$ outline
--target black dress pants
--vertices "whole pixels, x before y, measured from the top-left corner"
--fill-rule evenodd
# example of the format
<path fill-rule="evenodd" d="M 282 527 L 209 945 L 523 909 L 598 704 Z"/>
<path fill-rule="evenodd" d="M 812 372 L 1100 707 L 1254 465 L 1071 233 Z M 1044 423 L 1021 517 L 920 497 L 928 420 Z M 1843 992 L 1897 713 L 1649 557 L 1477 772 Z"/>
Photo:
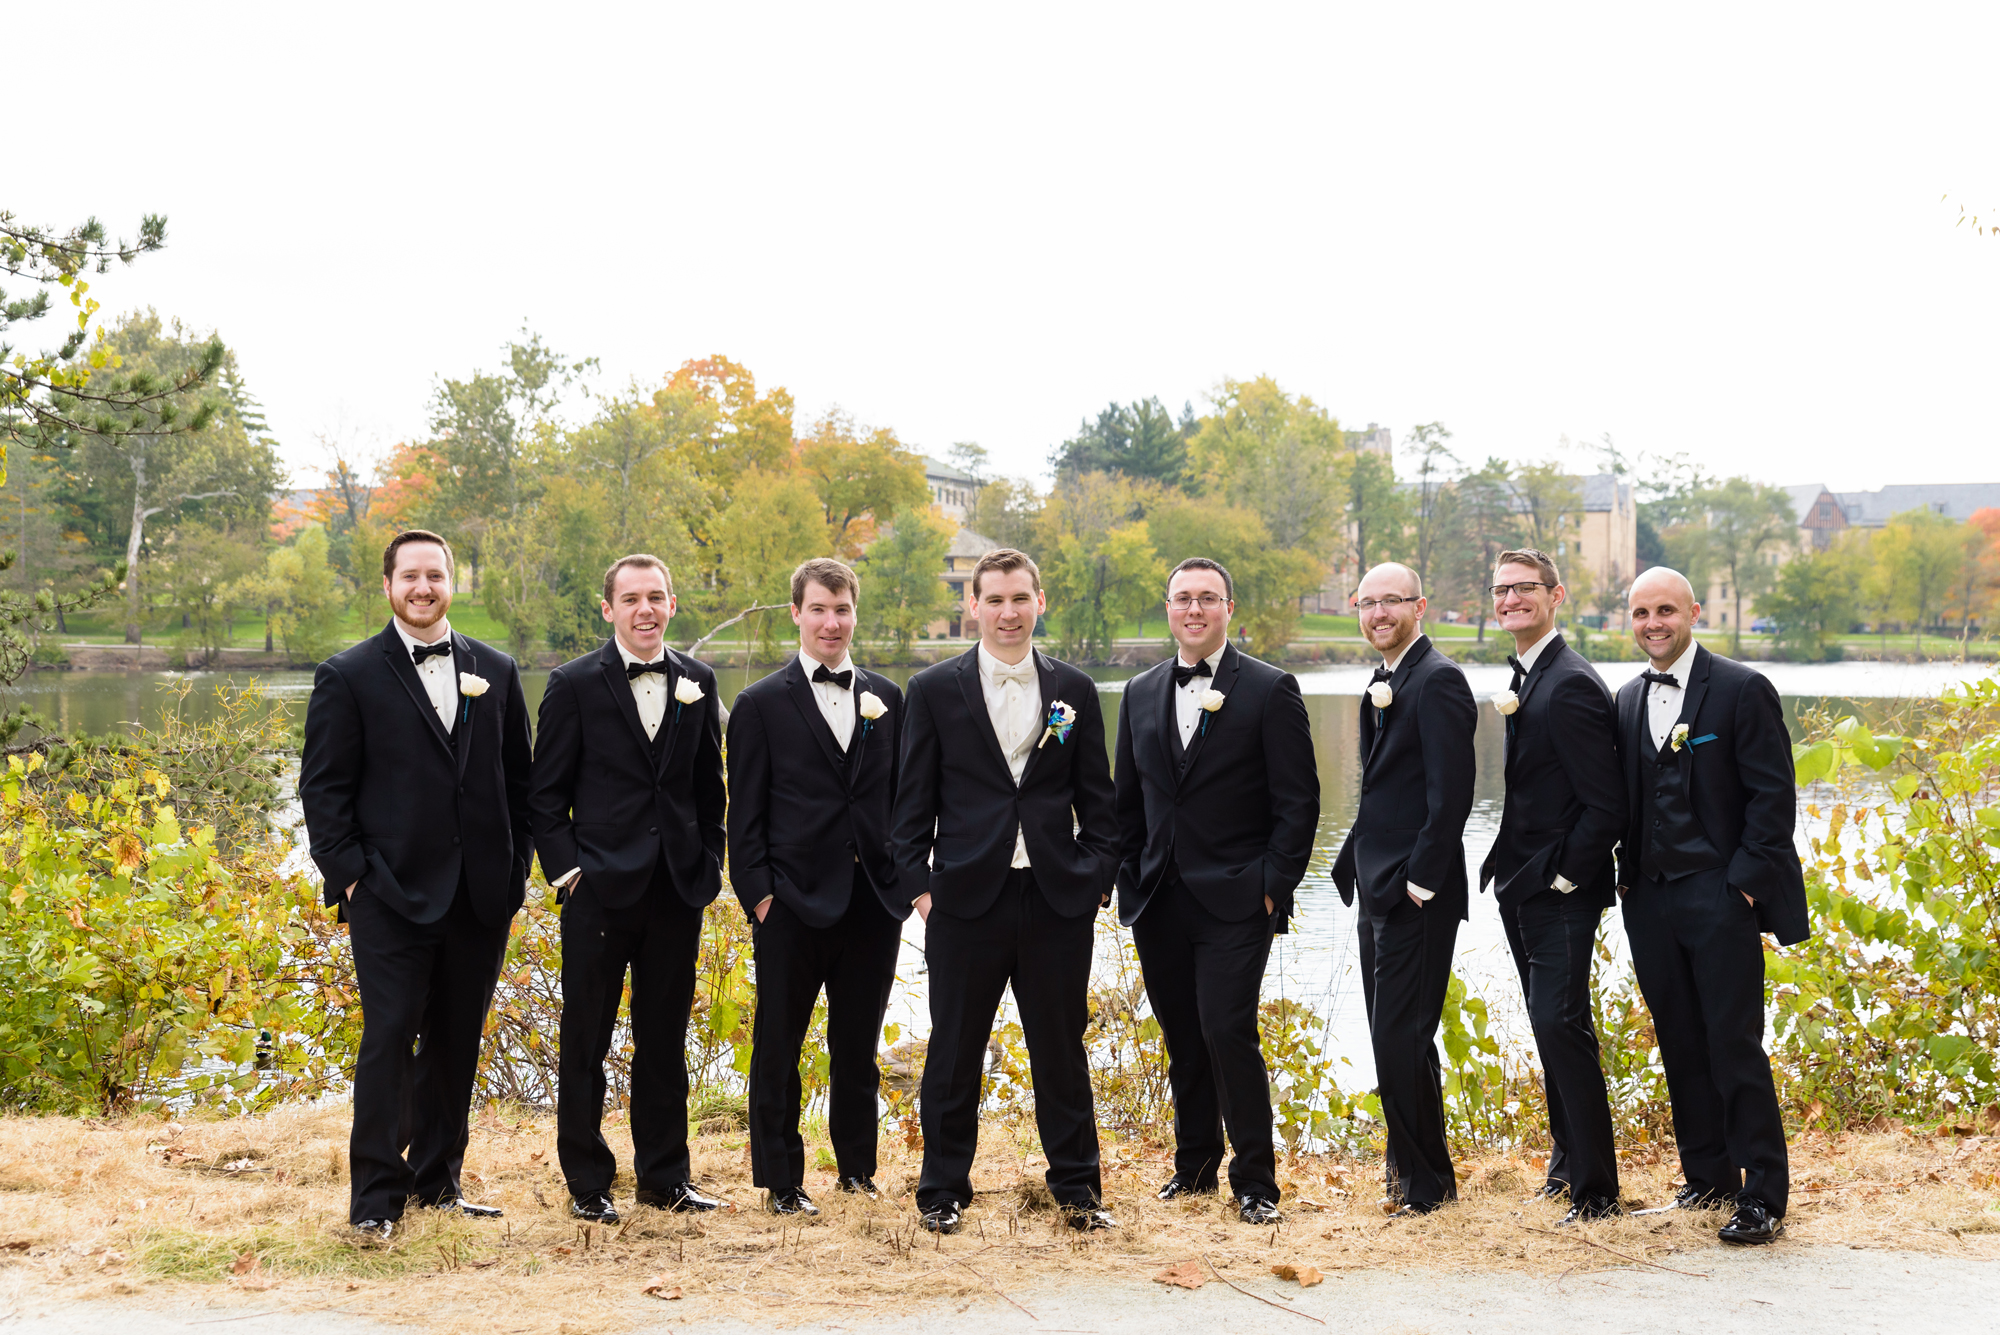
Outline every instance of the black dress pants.
<path fill-rule="evenodd" d="M 987 1048 L 1001 998 L 1011 983 L 1031 1063 L 1037 1125 L 1049 1165 L 1045 1179 L 1055 1202 L 1065 1207 L 1095 1208 L 1101 1200 L 1099 1148 L 1084 1040 L 1095 914 L 1064 918 L 1047 903 L 1029 869 L 1014 869 L 990 910 L 975 918 L 956 918 L 934 907 L 925 927 L 932 1027 L 920 1091 L 920 1119 L 925 1140 L 923 1166 L 915 1199 L 920 1210 L 948 1201 L 964 1206 L 973 1200 L 970 1172 L 977 1148 L 978 1118 Z"/>
<path fill-rule="evenodd" d="M 559 1163 L 573 1200 L 610 1192 L 617 1164 L 600 1130 L 607 1084 L 603 1064 L 610 1048 L 628 967 L 631 973 L 632 1060 L 630 1122 L 634 1143 L 636 1183 L 641 1197 L 666 1193 L 688 1181 L 686 1036 L 695 984 L 703 909 L 686 904 L 673 892 L 663 866 L 645 896 L 630 906 L 606 909 L 592 894 L 587 881 L 568 895 L 562 909 L 562 986 L 557 1123 Z"/>
<path fill-rule="evenodd" d="M 1688 1186 L 1706 1193 L 1754 1198 L 1782 1217 L 1789 1201 L 1788 1159 L 1782 1117 L 1764 1047 L 1764 950 L 1754 911 L 1718 868 L 1665 882 L 1644 878 L 1626 893 L 1623 908 L 1637 979 L 1653 1020 L 1671 1101 L 1675 1133 Z"/>
<path fill-rule="evenodd" d="M 1226 922 L 1204 909 L 1171 868 L 1132 927 L 1150 1005 L 1163 1033 L 1169 1058 L 1168 1076 L 1175 1103 L 1175 1175 L 1206 1190 L 1215 1186 L 1224 1147 L 1224 1128 L 1236 1151 L 1228 1172 L 1232 1194 L 1277 1202 L 1269 1077 L 1261 1054 L 1258 1004 L 1272 937 L 1269 917 L 1259 912 L 1240 922 Z"/>
<path fill-rule="evenodd" d="M 1613 1129 L 1592 1015 L 1590 985 L 1596 935 L 1603 910 L 1577 893 L 1566 894 L 1550 889 L 1516 902 L 1502 902 L 1499 913 L 1522 983 L 1537 1049 L 1543 1068 L 1553 1147 L 1547 1171 L 1547 1184 L 1565 1188 L 1574 1204 L 1616 1204 L 1619 1190 Z"/>
<path fill-rule="evenodd" d="M 754 936 L 757 999 L 749 1082 L 749 1132 L 754 1186 L 781 1189 L 802 1186 L 806 1156 L 799 1129 L 802 1095 L 799 1067 L 802 1047 L 822 986 L 828 1000 L 826 1037 L 829 1062 L 828 1123 L 839 1175 L 872 1177 L 877 1167 L 879 1072 L 877 1055 L 901 940 L 901 924 L 882 907 L 864 872 L 857 865 L 848 909 L 841 919 L 825 929 L 807 925 L 779 899 L 773 899 Z"/>
<path fill-rule="evenodd" d="M 363 1031 L 355 1068 L 350 1146 L 350 1221 L 401 1218 L 410 1196 L 428 1206 L 457 1199 L 469 1128 L 469 1109 L 485 1021 L 507 946 L 509 923 L 485 924 L 473 910 L 462 882 L 446 915 L 434 923 L 418 924 L 391 908 L 369 890 L 364 878 L 346 905 L 363 1014 Z"/>
<path fill-rule="evenodd" d="M 1391 1194 L 1416 1205 L 1456 1200 L 1456 1184 L 1446 1135 L 1440 1061 L 1435 1041 L 1449 984 L 1459 919 L 1455 914 L 1412 903 L 1406 896 L 1382 917 L 1365 910 L 1358 915 L 1359 960 L 1387 1141 L 1387 1162 Z"/>

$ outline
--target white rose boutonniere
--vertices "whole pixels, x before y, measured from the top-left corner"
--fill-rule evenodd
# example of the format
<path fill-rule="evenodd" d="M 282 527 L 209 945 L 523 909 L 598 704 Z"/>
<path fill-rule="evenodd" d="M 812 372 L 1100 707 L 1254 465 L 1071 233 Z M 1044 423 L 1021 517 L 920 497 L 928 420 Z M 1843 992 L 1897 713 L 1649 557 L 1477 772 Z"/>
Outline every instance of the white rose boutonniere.
<path fill-rule="evenodd" d="M 698 684 L 688 677 L 682 676 L 677 683 L 675 689 L 675 699 L 678 706 L 696 704 L 704 698 L 704 693 Z"/>
<path fill-rule="evenodd" d="M 1689 732 L 1689 725 L 1685 723 L 1675 723 L 1670 736 L 1670 749 L 1675 752 L 1679 752 L 1686 746 Z"/>
<path fill-rule="evenodd" d="M 1368 696 L 1373 706 L 1379 710 L 1386 710 L 1393 702 L 1393 692 L 1389 684 L 1385 682 L 1373 682 L 1368 688 Z"/>
<path fill-rule="evenodd" d="M 490 687 L 490 682 L 476 674 L 464 673 L 458 677 L 459 690 L 462 696 L 476 698 L 486 693 Z"/>
<path fill-rule="evenodd" d="M 874 692 L 865 691 L 859 696 L 858 709 L 861 717 L 870 721 L 880 718 L 886 711 L 886 706 Z"/>
<path fill-rule="evenodd" d="M 1226 694 L 1211 688 L 1203 692 L 1198 701 L 1198 705 L 1201 710 L 1208 713 L 1213 713 L 1222 708 L 1226 700 Z"/>
<path fill-rule="evenodd" d="M 1518 710 L 1520 703 L 1517 693 L 1511 689 L 1507 689 L 1494 694 L 1489 700 L 1498 713 L 1503 716 L 1510 716 Z"/>

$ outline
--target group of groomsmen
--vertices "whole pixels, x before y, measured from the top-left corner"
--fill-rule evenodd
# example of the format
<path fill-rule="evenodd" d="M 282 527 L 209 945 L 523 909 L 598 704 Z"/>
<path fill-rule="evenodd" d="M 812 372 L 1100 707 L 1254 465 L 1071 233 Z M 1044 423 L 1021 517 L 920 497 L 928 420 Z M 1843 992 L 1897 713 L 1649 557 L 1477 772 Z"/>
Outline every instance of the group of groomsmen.
<path fill-rule="evenodd" d="M 954 1232 L 971 1202 L 982 1080 L 997 1007 L 1010 988 L 1029 1052 L 1048 1189 L 1067 1223 L 1082 1232 L 1119 1226 L 1104 1206 L 1085 1038 L 1097 914 L 1118 899 L 1168 1051 L 1177 1148 L 1161 1200 L 1218 1192 L 1226 1143 L 1232 1208 L 1246 1224 L 1277 1224 L 1279 1191 L 1257 1006 L 1273 936 L 1286 931 L 1318 826 L 1319 773 L 1298 681 L 1232 644 L 1233 580 L 1218 562 L 1192 557 L 1170 573 L 1165 607 L 1178 654 L 1125 684 L 1112 766 L 1095 682 L 1033 647 L 1046 599 L 1034 560 L 1007 548 L 981 558 L 965 588 L 977 645 L 897 685 L 852 661 L 861 582 L 841 561 L 807 560 L 790 584 L 798 655 L 739 694 L 725 726 L 713 669 L 664 643 L 676 606 L 670 570 L 653 555 L 623 556 L 604 575 L 605 645 L 550 672 L 533 738 L 514 660 L 449 627 L 455 557 L 441 535 L 410 529 L 383 552 L 389 626 L 319 666 L 308 710 L 300 789 L 312 856 L 351 935 L 364 1024 L 354 1081 L 350 1222 L 358 1241 L 388 1241 L 408 1204 L 495 1218 L 460 1192 L 482 1029 L 534 853 L 562 906 L 558 1158 L 575 1219 L 613 1224 L 615 1159 L 601 1132 L 607 1056 L 629 973 L 635 1203 L 686 1213 L 723 1205 L 692 1181 L 685 1052 L 704 908 L 720 893 L 723 864 L 752 927 L 757 998 L 747 1104 L 753 1181 L 778 1215 L 818 1214 L 805 1186 L 799 1060 L 817 1001 L 825 993 L 829 1129 L 840 1191 L 877 1195 L 878 1047 L 906 919 L 923 920 L 931 1023 L 918 1104 L 925 1149 L 915 1199 L 926 1229 Z M 1654 667 L 1613 697 L 1554 627 L 1566 590 L 1547 555 L 1503 553 L 1492 590 L 1497 622 L 1517 643 L 1512 686 L 1491 701 L 1505 732 L 1507 796 L 1500 834 L 1479 878 L 1494 890 L 1542 1058 L 1554 1146 L 1544 1190 L 1571 1202 L 1567 1223 L 1620 1212 L 1617 1167 L 1588 994 L 1599 916 L 1622 899 L 1636 968 L 1657 1028 L 1687 1183 L 1670 1208 L 1734 1207 L 1724 1240 L 1767 1242 L 1781 1230 L 1787 1190 L 1784 1135 L 1762 1041 L 1762 930 L 1792 942 L 1807 934 L 1785 721 L 1765 679 L 1692 643 L 1697 608 L 1685 578 L 1656 568 L 1632 586 L 1633 633 Z M 1425 602 L 1416 573 L 1391 563 L 1368 571 L 1357 593 L 1362 633 L 1383 658 L 1360 708 L 1362 804 L 1333 869 L 1344 900 L 1360 895 L 1359 956 L 1388 1140 L 1388 1209 L 1421 1216 L 1455 1197 L 1435 1040 L 1469 888 L 1461 839 L 1472 805 L 1477 704 L 1462 672 L 1421 634 Z"/>

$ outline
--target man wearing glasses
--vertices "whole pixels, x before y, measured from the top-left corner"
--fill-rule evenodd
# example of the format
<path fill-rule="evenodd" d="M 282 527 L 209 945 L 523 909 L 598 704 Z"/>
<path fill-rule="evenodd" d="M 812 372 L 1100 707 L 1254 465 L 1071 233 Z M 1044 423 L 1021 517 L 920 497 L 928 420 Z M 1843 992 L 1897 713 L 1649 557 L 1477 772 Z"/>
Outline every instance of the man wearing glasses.
<path fill-rule="evenodd" d="M 1176 1114 L 1175 1172 L 1158 1193 L 1161 1200 L 1217 1191 L 1225 1128 L 1235 1152 L 1228 1174 L 1240 1220 L 1265 1226 L 1280 1223 L 1268 1079 L 1260 1048 L 1257 1008 L 1272 935 L 1286 930 L 1294 890 L 1306 870 L 1318 817 L 1318 781 L 1308 720 L 1296 678 L 1228 644 L 1234 582 L 1219 562 L 1199 557 L 1182 561 L 1170 575 L 1166 605 L 1178 655 L 1134 677 L 1122 695 L 1114 776 L 1120 836 L 1119 899 L 1121 920 L 1132 929 L 1152 1008 L 1166 1042 Z"/>
<path fill-rule="evenodd" d="M 1545 1082 L 1553 1148 L 1542 1194 L 1570 1199 L 1565 1225 L 1620 1213 L 1613 1131 L 1591 1010 L 1590 981 L 1598 921 L 1614 901 L 1613 849 L 1625 829 L 1626 793 L 1617 753 L 1612 696 L 1595 669 L 1563 641 L 1555 614 L 1567 595 L 1556 567 L 1546 553 L 1525 549 L 1500 553 L 1491 590 L 1496 620 L 1517 644 L 1509 690 L 1493 698 L 1505 725 L 1505 797 L 1500 831 L 1481 871 L 1481 887 L 1491 885 L 1523 987 Z"/>
<path fill-rule="evenodd" d="M 1334 863 L 1333 878 L 1348 905 L 1360 894 L 1358 955 L 1386 1133 L 1388 1193 L 1399 1218 L 1428 1214 L 1457 1196 L 1444 1119 L 1440 1065 L 1435 1040 L 1449 983 L 1456 934 L 1469 902 L 1462 834 L 1473 804 L 1477 710 L 1464 674 L 1420 633 L 1427 602 L 1415 571 L 1387 562 L 1368 571 L 1355 594 L 1360 630 L 1381 657 L 1360 706 L 1361 799 L 1354 823 Z"/>

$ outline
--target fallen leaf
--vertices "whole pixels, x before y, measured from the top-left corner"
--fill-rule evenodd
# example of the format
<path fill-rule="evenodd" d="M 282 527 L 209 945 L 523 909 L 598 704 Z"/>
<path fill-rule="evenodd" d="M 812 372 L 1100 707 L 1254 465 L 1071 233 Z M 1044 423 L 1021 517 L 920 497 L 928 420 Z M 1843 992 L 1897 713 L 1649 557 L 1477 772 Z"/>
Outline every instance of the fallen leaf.
<path fill-rule="evenodd" d="M 656 1276 L 648 1282 L 642 1290 L 643 1295 L 655 1297 L 664 1300 L 677 1300 L 683 1297 L 683 1289 L 677 1285 L 670 1285 L 664 1276 Z"/>
<path fill-rule="evenodd" d="M 1325 1277 L 1322 1272 L 1309 1265 L 1297 1266 L 1287 1263 L 1271 1266 L 1271 1273 L 1282 1279 L 1296 1281 L 1302 1288 L 1314 1286 L 1322 1282 Z"/>
<path fill-rule="evenodd" d="M 357 1291 L 362 1287 L 358 1282 L 349 1282 L 346 1286 L 346 1291 L 352 1292 Z"/>
<path fill-rule="evenodd" d="M 259 1267 L 258 1255 L 253 1252 L 246 1252 L 237 1256 L 234 1260 L 231 1267 L 231 1273 L 236 1276 L 245 1276 L 254 1273 Z"/>
<path fill-rule="evenodd" d="M 470 1268 L 486 1268 L 494 1266 L 499 1263 L 497 1259 L 482 1259 L 472 1261 L 467 1263 Z"/>
<path fill-rule="evenodd" d="M 572 1248 L 565 1246 L 558 1246 L 551 1249 L 554 1253 L 566 1256 L 572 1254 Z"/>
<path fill-rule="evenodd" d="M 11 1251 L 27 1251 L 33 1244 L 26 1240 L 12 1240 L 0 1245 L 0 1250 Z"/>
<path fill-rule="evenodd" d="M 1160 1284 L 1191 1289 L 1197 1289 L 1207 1282 L 1207 1277 L 1199 1261 L 1190 1259 L 1162 1270 L 1153 1277 L 1153 1281 Z"/>
<path fill-rule="evenodd" d="M 535 1151 L 529 1155 L 531 1163 L 538 1162 L 543 1159 L 545 1155 L 545 1151 Z"/>

